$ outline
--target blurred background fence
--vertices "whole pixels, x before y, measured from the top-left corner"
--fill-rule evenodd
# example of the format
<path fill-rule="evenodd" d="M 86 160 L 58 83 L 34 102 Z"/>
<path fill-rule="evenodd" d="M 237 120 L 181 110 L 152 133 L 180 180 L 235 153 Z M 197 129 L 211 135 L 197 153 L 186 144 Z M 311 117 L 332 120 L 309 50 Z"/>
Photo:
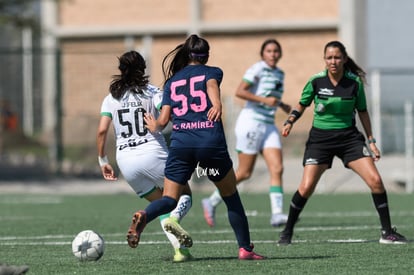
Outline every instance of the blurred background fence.
<path fill-rule="evenodd" d="M 97 167 L 95 137 L 101 101 L 106 94 L 112 75 L 117 73 L 117 57 L 127 50 L 138 50 L 145 56 L 152 83 L 159 86 L 163 83 L 160 68 L 162 57 L 184 39 L 190 33 L 197 33 L 207 38 L 211 44 L 211 63 L 224 69 L 223 94 L 225 124 L 229 147 L 234 159 L 234 123 L 243 102 L 234 98 L 234 91 L 247 67 L 258 60 L 260 44 L 267 38 L 276 38 L 282 43 L 283 55 L 280 65 L 286 74 L 284 101 L 292 105 L 296 104 L 303 86 L 309 77 L 323 68 L 321 52 L 327 41 L 341 39 L 347 47 L 348 52 L 368 73 L 367 97 L 375 136 L 384 155 L 402 157 L 403 172 L 399 172 L 399 178 L 410 186 L 413 178 L 413 110 L 414 94 L 411 90 L 414 77 L 414 48 L 405 46 L 412 44 L 409 36 L 414 2 L 407 0 L 390 1 L 386 0 L 316 0 L 308 2 L 301 0 L 263 0 L 259 4 L 241 0 L 228 1 L 210 0 L 180 0 L 175 1 L 144 0 L 134 5 L 122 5 L 125 1 L 98 0 L 103 9 L 99 13 L 91 1 L 25 0 L 0 2 L 0 118 L 0 181 L 55 177 L 101 178 Z M 283 141 L 285 158 L 301 158 L 311 121 L 312 113 L 310 109 L 295 126 L 295 133 Z M 109 136 L 108 155 L 114 161 L 113 136 Z M 281 126 L 287 115 L 278 111 L 276 123 Z M 118 16 L 132 13 L 140 16 Z"/>
<path fill-rule="evenodd" d="M 116 57 L 120 51 L 92 53 L 72 52 L 66 53 L 60 50 L 24 49 L 25 48 L 2 48 L 0 52 L 0 61 L 3 68 L 0 77 L 0 93 L 2 130 L 0 151 L 3 164 L 8 160 L 12 162 L 20 158 L 22 162 L 31 162 L 35 160 L 49 164 L 55 160 L 62 163 L 54 165 L 68 171 L 70 165 L 80 166 L 74 170 L 79 172 L 89 169 L 96 164 L 96 156 L 94 138 L 90 136 L 95 130 L 99 116 L 99 109 L 94 110 L 93 115 L 84 114 L 84 119 L 91 130 L 87 139 L 79 132 L 79 138 L 85 140 L 79 144 L 64 144 L 62 135 L 61 122 L 65 120 L 66 113 L 62 109 L 62 96 L 58 96 L 54 115 L 60 123 L 57 130 L 51 134 L 56 136 L 52 139 L 43 136 L 44 97 L 41 87 L 41 67 L 42 55 L 53 55 L 56 60 L 62 60 L 65 54 L 73 56 L 77 55 L 81 56 L 106 55 L 108 59 Z M 413 133 L 412 116 L 412 101 L 413 97 L 410 84 L 414 81 L 414 69 L 402 69 L 386 70 L 376 69 L 369 72 L 367 94 L 375 135 L 384 154 L 408 156 L 412 154 L 412 139 Z M 234 147 L 234 124 L 241 107 L 232 95 L 224 95 L 226 130 L 230 149 Z M 301 151 L 295 147 L 299 144 L 303 144 L 306 138 L 306 130 L 293 141 L 284 140 L 286 153 L 294 157 L 301 157 Z M 80 97 L 73 103 L 84 104 L 86 109 L 89 102 L 83 102 Z M 61 68 L 57 67 L 55 78 L 59 78 Z M 279 112 L 280 121 L 284 120 L 285 114 Z M 72 125 L 70 131 L 77 131 L 77 125 Z M 100 102 L 107 91 L 102 91 L 102 98 L 95 98 Z M 49 140 L 57 140 L 52 145 Z M 62 62 L 55 62 L 59 67 Z M 109 74 L 106 81 L 110 81 Z M 395 83 L 399 83 L 397 89 Z M 62 93 L 59 87 L 58 93 Z"/>

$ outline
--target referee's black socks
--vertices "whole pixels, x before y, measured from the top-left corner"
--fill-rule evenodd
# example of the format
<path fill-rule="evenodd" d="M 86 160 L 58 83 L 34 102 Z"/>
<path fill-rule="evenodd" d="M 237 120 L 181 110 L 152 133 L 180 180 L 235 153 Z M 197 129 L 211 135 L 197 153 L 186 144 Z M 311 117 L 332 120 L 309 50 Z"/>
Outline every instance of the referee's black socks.
<path fill-rule="evenodd" d="M 301 196 L 299 192 L 297 191 L 296 191 L 292 198 L 290 205 L 289 213 L 287 222 L 284 231 L 291 232 L 293 232 L 293 228 L 298 219 L 300 214 L 306 203 L 308 199 Z"/>
<path fill-rule="evenodd" d="M 391 222 L 388 203 L 387 196 L 386 192 L 380 194 L 376 194 L 372 193 L 372 197 L 374 202 L 375 207 L 379 215 L 380 221 L 382 228 L 382 230 L 385 230 L 386 232 L 390 232 L 392 227 Z"/>

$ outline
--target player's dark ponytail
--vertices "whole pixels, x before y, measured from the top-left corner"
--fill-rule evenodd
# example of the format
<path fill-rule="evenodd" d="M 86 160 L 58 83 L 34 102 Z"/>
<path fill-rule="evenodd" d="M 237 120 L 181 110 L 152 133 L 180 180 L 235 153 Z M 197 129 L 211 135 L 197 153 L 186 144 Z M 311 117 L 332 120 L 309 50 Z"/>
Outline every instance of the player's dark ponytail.
<path fill-rule="evenodd" d="M 120 57 L 118 58 L 119 62 L 118 70 L 119 69 L 121 73 L 120 75 L 114 75 L 112 81 L 110 85 L 110 92 L 115 99 L 120 99 L 126 91 L 130 90 L 137 93 L 141 93 L 146 87 L 149 82 L 149 76 L 145 75 L 146 64 L 144 59 L 141 54 L 135 51 L 130 51 L 125 53 Z"/>
<path fill-rule="evenodd" d="M 162 63 L 162 68 L 165 80 L 164 84 L 176 73 L 182 69 L 186 66 L 192 61 L 198 62 L 202 64 L 206 64 L 208 60 L 209 54 L 209 45 L 207 41 L 197 35 L 193 34 L 194 35 L 189 36 L 184 43 L 179 45 L 165 56 Z"/>

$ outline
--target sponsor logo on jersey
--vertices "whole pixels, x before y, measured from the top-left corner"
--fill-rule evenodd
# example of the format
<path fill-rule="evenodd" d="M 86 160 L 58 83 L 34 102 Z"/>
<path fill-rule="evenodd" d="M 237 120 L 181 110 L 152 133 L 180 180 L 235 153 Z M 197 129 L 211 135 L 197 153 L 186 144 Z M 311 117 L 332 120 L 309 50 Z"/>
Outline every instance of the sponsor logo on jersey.
<path fill-rule="evenodd" d="M 318 94 L 323 95 L 327 95 L 331 96 L 334 95 L 334 89 L 322 88 L 320 88 L 318 92 Z"/>
<path fill-rule="evenodd" d="M 318 160 L 314 158 L 309 158 L 305 160 L 305 165 L 318 164 Z"/>
<path fill-rule="evenodd" d="M 370 152 L 369 151 L 365 145 L 363 148 L 363 155 L 366 156 L 371 156 Z"/>
<path fill-rule="evenodd" d="M 148 142 L 148 140 L 146 139 L 138 139 L 140 140 L 134 139 L 130 139 L 129 138 L 128 143 L 120 145 L 119 148 L 120 151 L 124 149 L 130 147 L 128 148 L 133 148 Z"/>
<path fill-rule="evenodd" d="M 325 107 L 322 103 L 318 103 L 318 105 L 316 107 L 316 111 L 320 113 L 325 112 Z"/>

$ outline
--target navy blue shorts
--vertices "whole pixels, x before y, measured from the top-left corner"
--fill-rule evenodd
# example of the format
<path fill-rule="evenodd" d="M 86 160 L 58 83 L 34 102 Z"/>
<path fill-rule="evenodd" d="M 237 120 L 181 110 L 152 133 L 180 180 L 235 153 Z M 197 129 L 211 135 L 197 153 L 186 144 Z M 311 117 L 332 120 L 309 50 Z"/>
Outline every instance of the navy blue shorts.
<path fill-rule="evenodd" d="M 342 160 L 344 166 L 348 168 L 347 164 L 352 161 L 365 157 L 371 157 L 370 151 L 368 149 L 365 142 L 365 138 L 361 132 L 360 133 L 356 127 L 350 127 L 352 128 L 333 130 L 324 130 L 316 128 L 312 128 L 307 142 L 303 160 L 303 166 L 315 164 L 317 165 L 322 164 L 328 164 L 328 168 L 331 168 L 334 156 L 336 156 Z"/>
<path fill-rule="evenodd" d="M 190 179 L 194 171 L 196 171 L 196 176 L 201 177 L 208 177 L 208 179 L 214 182 L 218 182 L 226 176 L 229 170 L 233 168 L 233 164 L 228 152 L 227 148 L 171 148 L 170 147 L 165 169 L 165 177 L 180 184 L 186 184 Z"/>

